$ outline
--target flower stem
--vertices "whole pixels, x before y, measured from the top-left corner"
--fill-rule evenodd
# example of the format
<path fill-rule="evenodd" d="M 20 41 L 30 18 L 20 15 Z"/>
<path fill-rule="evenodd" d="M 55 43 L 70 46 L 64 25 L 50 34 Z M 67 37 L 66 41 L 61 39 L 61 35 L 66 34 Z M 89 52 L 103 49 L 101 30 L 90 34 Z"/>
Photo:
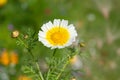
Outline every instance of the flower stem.
<path fill-rule="evenodd" d="M 49 67 L 49 71 L 48 69 L 46 80 L 48 80 L 49 79 L 50 69 Z"/>
<path fill-rule="evenodd" d="M 28 49 L 28 51 L 32 57 L 35 64 L 38 71 L 39 76 L 40 80 L 44 80 L 43 76 L 40 70 L 38 62 L 36 62 L 34 55 L 33 55 L 31 50 Z"/>
<path fill-rule="evenodd" d="M 16 38 L 21 42 L 21 44 L 25 45 L 24 46 L 28 51 L 32 58 L 37 69 L 38 73 L 36 71 L 36 75 L 37 73 L 39 77 L 39 80 L 44 80 L 43 76 L 40 70 L 38 62 L 36 62 L 35 58 L 31 50 L 27 44 L 25 44 L 25 43 L 20 37 Z M 35 34 L 34 32 L 34 34 L 33 37 Z M 36 40 L 35 39 L 35 41 L 36 41 Z"/>
<path fill-rule="evenodd" d="M 58 80 L 63 72 L 64 72 L 65 69 L 69 63 L 69 60 L 67 60 L 67 61 L 61 70 L 61 71 L 56 78 L 56 80 Z"/>
<path fill-rule="evenodd" d="M 24 48 L 28 48 L 28 46 L 22 41 L 20 37 L 16 38 L 26 47 Z"/>
<path fill-rule="evenodd" d="M 50 61 L 49 67 L 49 71 L 48 69 L 46 80 L 48 80 L 50 75 L 51 70 L 52 72 L 51 68 L 53 59 L 54 59 L 55 54 L 57 50 L 58 49 L 54 49 L 53 54 L 51 58 L 52 61 Z"/>
<path fill-rule="evenodd" d="M 38 72 L 39 70 L 38 74 L 39 72 L 39 78 L 40 76 L 41 80 L 45 80 L 44 79 L 40 70 L 38 63 L 36 61 L 36 65 Z"/>
<path fill-rule="evenodd" d="M 53 53 L 53 57 L 54 57 L 57 50 L 56 48 Z"/>

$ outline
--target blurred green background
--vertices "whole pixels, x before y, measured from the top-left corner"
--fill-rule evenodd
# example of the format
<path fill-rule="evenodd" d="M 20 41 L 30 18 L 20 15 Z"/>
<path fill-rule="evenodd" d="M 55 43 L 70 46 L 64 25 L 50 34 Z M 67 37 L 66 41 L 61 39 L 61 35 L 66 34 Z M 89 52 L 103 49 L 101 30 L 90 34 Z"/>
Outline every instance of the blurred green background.
<path fill-rule="evenodd" d="M 69 20 L 69 24 L 70 23 L 74 24 L 77 30 L 78 34 L 78 39 L 85 42 L 86 46 L 82 53 L 80 58 L 82 59 L 84 65 L 82 69 L 84 72 L 84 76 L 82 76 L 78 77 L 78 80 L 120 80 L 120 75 L 119 77 L 120 71 L 120 45 L 120 14 L 120 0 L 0 0 L 0 54 L 2 54 L 5 50 L 8 52 L 14 51 L 17 53 L 18 57 L 19 58 L 18 63 L 15 67 L 7 66 L 0 64 L 0 80 L 19 80 L 17 79 L 21 74 L 22 76 L 21 69 L 22 63 L 24 62 L 23 59 L 25 57 L 20 47 L 16 45 L 16 40 L 12 38 L 11 37 L 11 33 L 13 30 L 17 30 L 21 33 L 22 33 L 26 34 L 26 30 L 29 28 L 35 29 L 37 33 L 38 32 L 43 24 L 49 21 L 53 21 L 55 19 L 62 19 Z M 39 42 L 34 50 L 35 54 L 40 56 L 40 58 L 45 58 L 42 56 L 49 55 L 50 51 L 50 50 L 45 47 Z M 39 47 L 41 47 L 41 50 L 39 50 Z M 42 53 L 46 53 L 47 54 L 42 54 Z M 30 79 L 26 79 L 24 80 L 28 80 Z M 5 77 L 7 78 L 2 78 Z"/>

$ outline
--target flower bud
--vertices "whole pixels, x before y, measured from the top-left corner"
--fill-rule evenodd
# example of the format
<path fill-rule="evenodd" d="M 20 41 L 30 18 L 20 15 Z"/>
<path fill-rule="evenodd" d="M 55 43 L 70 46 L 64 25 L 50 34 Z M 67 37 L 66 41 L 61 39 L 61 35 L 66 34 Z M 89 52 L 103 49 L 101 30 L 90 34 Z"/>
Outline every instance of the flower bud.
<path fill-rule="evenodd" d="M 16 30 L 12 32 L 12 36 L 13 38 L 17 38 L 19 35 L 19 31 Z"/>
<path fill-rule="evenodd" d="M 85 47 L 85 42 L 81 42 L 80 45 L 80 47 Z"/>
<path fill-rule="evenodd" d="M 27 33 L 25 36 L 24 34 L 24 39 L 27 39 L 28 37 Z"/>

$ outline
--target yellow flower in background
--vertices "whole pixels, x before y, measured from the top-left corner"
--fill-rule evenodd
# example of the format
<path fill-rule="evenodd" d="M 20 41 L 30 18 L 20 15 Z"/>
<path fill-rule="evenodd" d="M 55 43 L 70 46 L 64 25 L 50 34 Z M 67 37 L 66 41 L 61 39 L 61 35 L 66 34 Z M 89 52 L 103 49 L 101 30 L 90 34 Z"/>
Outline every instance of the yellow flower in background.
<path fill-rule="evenodd" d="M 66 20 L 55 19 L 53 22 L 53 24 L 50 20 L 48 23 L 42 25 L 44 26 L 41 27 L 42 31 L 41 29 L 38 34 L 39 41 L 41 41 L 45 46 L 50 47 L 52 48 L 50 49 L 59 48 L 63 48 L 69 46 L 74 42 L 76 37 L 77 37 L 77 33 L 74 26 L 73 25 L 73 24 L 68 25 L 68 21 Z"/>
<path fill-rule="evenodd" d="M 77 56 L 76 55 L 74 56 L 70 59 L 70 63 L 73 64 L 77 61 Z"/>
<path fill-rule="evenodd" d="M 0 58 L 1 64 L 5 65 L 5 66 L 9 65 L 10 61 L 9 60 L 9 53 L 5 50 L 4 50 L 1 55 Z"/>
<path fill-rule="evenodd" d="M 76 78 L 72 78 L 71 80 L 76 80 Z"/>
<path fill-rule="evenodd" d="M 7 2 L 7 0 L 0 0 L 0 7 L 6 4 Z"/>
<path fill-rule="evenodd" d="M 82 60 L 78 57 L 80 56 L 76 55 L 74 56 L 70 59 L 70 63 L 72 67 L 72 69 L 76 70 L 81 69 L 83 65 Z"/>
<path fill-rule="evenodd" d="M 21 76 L 17 79 L 20 80 L 32 80 L 32 79 L 28 77 L 23 75 L 24 76 Z"/>
<path fill-rule="evenodd" d="M 13 52 L 10 53 L 10 54 L 5 50 L 1 53 L 0 58 L 0 63 L 6 66 L 8 66 L 10 64 L 14 64 L 14 65 L 18 63 L 18 57 L 17 53 Z"/>
<path fill-rule="evenodd" d="M 17 53 L 13 52 L 11 52 L 10 57 L 11 64 L 18 64 L 18 57 Z"/>

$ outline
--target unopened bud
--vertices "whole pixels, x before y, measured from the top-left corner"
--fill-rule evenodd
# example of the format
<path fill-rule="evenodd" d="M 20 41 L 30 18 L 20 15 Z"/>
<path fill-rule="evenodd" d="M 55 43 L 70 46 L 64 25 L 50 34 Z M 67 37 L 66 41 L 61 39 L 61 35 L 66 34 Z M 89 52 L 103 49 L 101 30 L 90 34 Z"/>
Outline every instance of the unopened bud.
<path fill-rule="evenodd" d="M 17 38 L 19 35 L 19 31 L 16 30 L 12 32 L 12 36 L 13 38 Z"/>
<path fill-rule="evenodd" d="M 80 47 L 85 47 L 85 42 L 81 42 L 80 45 Z"/>
<path fill-rule="evenodd" d="M 28 37 L 27 33 L 25 36 L 24 34 L 24 39 L 27 39 Z"/>

